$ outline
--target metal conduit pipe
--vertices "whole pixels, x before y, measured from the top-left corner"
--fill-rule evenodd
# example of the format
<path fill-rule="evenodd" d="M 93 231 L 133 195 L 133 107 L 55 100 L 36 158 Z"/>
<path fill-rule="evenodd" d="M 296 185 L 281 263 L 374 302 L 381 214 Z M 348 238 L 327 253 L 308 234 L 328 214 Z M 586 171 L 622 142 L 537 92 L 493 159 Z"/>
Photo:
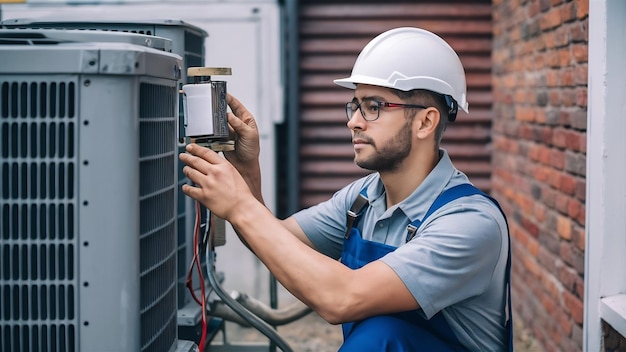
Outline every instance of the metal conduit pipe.
<path fill-rule="evenodd" d="M 305 316 L 312 311 L 309 307 L 298 301 L 284 308 L 278 309 L 273 309 L 260 301 L 245 294 L 234 291 L 231 295 L 234 299 L 250 312 L 254 314 L 267 323 L 274 326 L 278 326 L 288 324 Z M 221 301 L 215 301 L 210 308 L 210 315 L 225 319 L 246 327 L 251 326 L 227 305 Z"/>
<path fill-rule="evenodd" d="M 255 298 L 251 297 L 244 293 L 235 292 L 231 294 L 236 301 L 263 320 L 267 322 L 271 325 L 284 325 L 294 321 L 303 317 L 310 313 L 313 310 L 304 304 L 303 302 L 297 301 L 286 307 L 279 309 L 273 309 Z"/>
<path fill-rule="evenodd" d="M 206 260 L 207 274 L 209 282 L 214 291 L 223 302 L 227 305 L 245 321 L 264 335 L 284 352 L 293 352 L 292 348 L 289 345 L 273 328 L 264 321 L 249 311 L 238 302 L 229 296 L 220 285 L 216 276 L 215 267 L 215 253 L 212 247 L 214 233 L 210 230 L 209 241 L 206 247 Z"/>

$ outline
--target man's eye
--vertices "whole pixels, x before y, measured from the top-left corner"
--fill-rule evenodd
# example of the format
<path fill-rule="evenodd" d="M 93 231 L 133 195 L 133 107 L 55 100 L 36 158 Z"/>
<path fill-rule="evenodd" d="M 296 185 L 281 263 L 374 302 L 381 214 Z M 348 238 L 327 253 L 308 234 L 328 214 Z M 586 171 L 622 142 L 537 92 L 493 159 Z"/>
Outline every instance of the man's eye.
<path fill-rule="evenodd" d="M 362 104 L 364 105 L 367 112 L 374 113 L 378 112 L 379 108 L 378 104 L 375 102 L 369 102 Z"/>

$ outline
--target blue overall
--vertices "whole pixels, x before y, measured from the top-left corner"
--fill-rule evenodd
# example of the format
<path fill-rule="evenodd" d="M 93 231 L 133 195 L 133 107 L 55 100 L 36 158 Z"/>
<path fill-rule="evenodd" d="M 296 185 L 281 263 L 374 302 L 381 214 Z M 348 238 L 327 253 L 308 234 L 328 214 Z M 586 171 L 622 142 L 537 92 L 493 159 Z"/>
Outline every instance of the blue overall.
<path fill-rule="evenodd" d="M 463 351 L 467 350 L 458 340 L 440 311 L 428 320 L 423 318 L 416 310 L 398 313 L 376 316 L 359 321 L 342 324 L 344 343 L 340 348 L 339 352 L 394 351 Z M 348 227 L 342 249 L 341 262 L 352 269 L 357 269 L 372 261 L 379 259 L 398 248 L 381 243 L 362 239 L 360 232 L 357 226 L 360 213 L 368 204 L 366 196 L 366 189 L 363 189 L 348 213 Z M 416 220 L 408 226 L 407 242 L 412 238 L 423 221 L 440 207 L 460 197 L 478 194 L 486 196 L 500 208 L 497 202 L 470 184 L 462 184 L 445 191 L 435 200 L 422 220 Z M 508 303 L 508 313 L 509 351 L 513 351 L 512 326 L 510 303 L 510 269 L 511 251 L 509 242 L 509 252 L 506 272 Z"/>

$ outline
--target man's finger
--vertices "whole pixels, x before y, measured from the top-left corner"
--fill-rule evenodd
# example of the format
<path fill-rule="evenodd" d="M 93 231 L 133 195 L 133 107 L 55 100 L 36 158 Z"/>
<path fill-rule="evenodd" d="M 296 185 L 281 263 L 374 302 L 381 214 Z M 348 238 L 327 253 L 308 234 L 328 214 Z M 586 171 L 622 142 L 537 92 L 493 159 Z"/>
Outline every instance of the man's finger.
<path fill-rule="evenodd" d="M 189 180 L 195 184 L 200 184 L 207 175 L 207 174 L 191 166 L 185 166 L 183 169 L 183 173 Z"/>
<path fill-rule="evenodd" d="M 183 193 L 192 198 L 197 200 L 201 195 L 202 191 L 199 187 L 195 187 L 187 184 L 184 184 L 181 189 L 182 189 Z"/>
<path fill-rule="evenodd" d="M 247 125 L 251 125 L 251 122 L 254 122 L 254 119 L 252 115 L 242 103 L 238 99 L 231 95 L 227 93 L 227 104 L 230 106 L 233 113 L 236 116 Z"/>
<path fill-rule="evenodd" d="M 193 155 L 189 153 L 180 153 L 179 155 L 179 159 L 185 164 L 194 169 L 198 170 L 203 173 L 208 173 L 209 163 L 203 159 L 199 157 Z"/>
<path fill-rule="evenodd" d="M 228 92 L 227 97 L 227 103 L 230 107 L 233 112 L 238 116 L 242 115 L 242 113 L 248 113 L 248 112 L 244 105 L 236 98 L 230 94 Z"/>
<path fill-rule="evenodd" d="M 185 148 L 187 152 L 204 160 L 212 164 L 219 163 L 222 159 L 217 153 L 212 150 L 208 148 L 202 147 L 194 143 L 190 143 Z"/>

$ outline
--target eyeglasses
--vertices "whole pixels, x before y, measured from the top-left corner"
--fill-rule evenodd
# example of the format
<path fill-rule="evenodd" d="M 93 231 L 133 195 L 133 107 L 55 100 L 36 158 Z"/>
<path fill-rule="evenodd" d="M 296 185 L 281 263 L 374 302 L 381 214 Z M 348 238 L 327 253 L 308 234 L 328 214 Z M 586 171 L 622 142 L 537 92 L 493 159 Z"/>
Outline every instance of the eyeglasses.
<path fill-rule="evenodd" d="M 426 109 L 427 107 L 422 105 L 408 104 L 398 103 L 382 102 L 374 100 L 369 99 L 363 101 L 360 103 L 353 101 L 346 103 L 346 112 L 348 120 L 351 120 L 354 113 L 358 110 L 360 110 L 362 117 L 367 121 L 373 121 L 379 119 L 380 109 L 386 107 L 413 108 Z"/>

